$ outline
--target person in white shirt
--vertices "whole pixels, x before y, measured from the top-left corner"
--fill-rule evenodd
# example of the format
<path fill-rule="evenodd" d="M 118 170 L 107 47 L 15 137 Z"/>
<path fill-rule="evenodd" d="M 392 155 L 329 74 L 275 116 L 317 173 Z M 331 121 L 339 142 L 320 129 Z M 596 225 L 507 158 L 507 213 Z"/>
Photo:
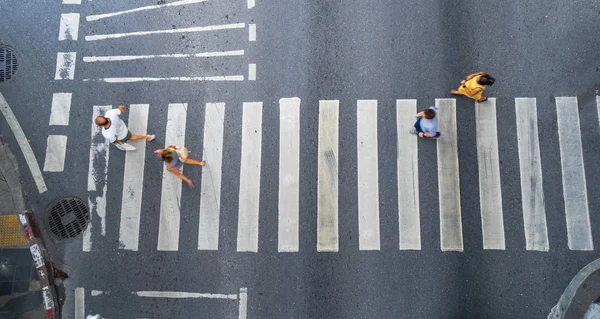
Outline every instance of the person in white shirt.
<path fill-rule="evenodd" d="M 102 133 L 104 137 L 118 148 L 122 150 L 129 151 L 135 150 L 136 148 L 126 142 L 130 140 L 133 141 L 142 139 L 146 139 L 147 141 L 151 141 L 155 139 L 155 135 L 136 135 L 131 133 L 124 122 L 118 116 L 123 113 L 125 108 L 122 104 L 116 109 L 112 109 L 108 111 L 102 116 L 96 117 L 95 124 L 102 127 Z"/>

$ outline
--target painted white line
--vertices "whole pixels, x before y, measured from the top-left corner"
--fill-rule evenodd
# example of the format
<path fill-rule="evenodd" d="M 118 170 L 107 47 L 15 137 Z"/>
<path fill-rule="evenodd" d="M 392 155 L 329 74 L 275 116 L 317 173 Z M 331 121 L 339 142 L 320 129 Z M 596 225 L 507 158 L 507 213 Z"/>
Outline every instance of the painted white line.
<path fill-rule="evenodd" d="M 81 0 L 63 0 L 63 2 L 61 3 L 66 4 L 81 4 Z"/>
<path fill-rule="evenodd" d="M 148 55 L 137 55 L 115 56 L 89 56 L 83 57 L 83 61 L 87 63 L 100 62 L 108 62 L 125 61 L 138 60 L 160 58 L 179 58 L 202 57 L 213 57 L 236 56 L 243 56 L 245 52 L 244 50 L 232 50 L 228 51 L 220 51 L 206 52 L 187 54 L 170 54 Z"/>
<path fill-rule="evenodd" d="M 207 164 L 202 169 L 202 173 L 198 243 L 198 250 L 218 250 L 219 240 L 219 227 L 221 190 L 223 151 L 224 117 L 225 117 L 225 103 L 207 103 L 205 107 L 204 137 L 203 140 L 203 158 Z"/>
<path fill-rule="evenodd" d="M 520 173 L 525 237 L 527 250 L 549 251 L 549 247 L 544 199 L 542 173 L 538 132 L 536 98 L 516 98 L 515 101 Z"/>
<path fill-rule="evenodd" d="M 86 21 L 95 21 L 106 18 L 136 12 L 144 11 L 148 10 L 161 9 L 166 7 L 179 6 L 191 4 L 200 3 L 208 0 L 182 0 L 180 1 L 176 1 L 171 3 L 156 5 L 147 6 L 121 11 L 109 13 L 104 14 L 92 15 L 86 17 Z"/>
<path fill-rule="evenodd" d="M 158 30 L 148 31 L 143 31 L 124 33 L 105 34 L 95 35 L 89 35 L 85 37 L 85 41 L 93 41 L 100 40 L 113 39 L 134 36 L 139 36 L 161 34 L 185 33 L 194 32 L 219 31 L 219 30 L 236 29 L 245 28 L 245 23 L 233 23 L 235 24 L 214 25 L 210 26 L 198 27 L 194 27 L 175 29 Z"/>
<path fill-rule="evenodd" d="M 62 172 L 64 169 L 64 163 L 66 154 L 67 136 L 61 135 L 49 135 L 47 139 L 46 157 L 45 158 L 44 171 L 49 172 Z"/>
<path fill-rule="evenodd" d="M 91 139 L 88 174 L 88 183 L 90 219 L 93 219 L 94 214 L 98 215 L 104 224 L 104 217 L 106 213 L 106 198 L 107 184 L 109 149 L 110 144 L 102 135 L 101 128 L 94 123 L 95 118 L 100 115 L 111 109 L 111 106 L 94 106 L 91 127 Z M 88 252 L 92 249 L 91 233 L 92 229 L 91 220 L 87 228 L 84 232 L 83 237 L 83 251 Z"/>
<path fill-rule="evenodd" d="M 126 152 L 125 157 L 123 188 L 121 207 L 119 235 L 119 248 L 121 249 L 137 251 L 138 249 L 143 184 L 146 150 L 146 139 L 127 142 L 136 148 L 136 152 Z M 135 104 L 130 106 L 129 113 L 128 127 L 131 132 L 138 135 L 146 135 L 149 109 L 149 104 Z"/>
<path fill-rule="evenodd" d="M 317 251 L 322 252 L 336 252 L 339 250 L 338 221 L 338 175 L 339 107 L 339 100 L 321 100 L 319 103 L 319 121 L 318 144 L 318 200 L 317 223 Z"/>
<path fill-rule="evenodd" d="M 120 77 L 108 78 L 88 79 L 84 79 L 85 82 L 89 81 L 93 81 L 111 83 L 123 83 L 146 82 L 169 81 L 222 81 L 244 81 L 244 75 L 235 75 L 233 76 L 220 76 L 198 77 L 167 77 L 163 78 L 159 77 Z"/>
<path fill-rule="evenodd" d="M 158 238 L 157 250 L 162 251 L 178 251 L 181 205 L 182 181 L 174 173 L 170 173 L 163 164 L 163 172 L 161 198 L 159 231 Z M 169 145 L 184 146 L 185 142 L 186 119 L 187 111 L 187 104 L 169 104 L 168 109 L 168 116 L 166 130 L 165 147 Z M 180 171 L 183 173 L 183 167 Z"/>
<path fill-rule="evenodd" d="M 80 17 L 79 13 L 65 13 L 61 14 L 58 40 L 61 41 L 66 40 L 70 40 L 77 41 L 78 37 L 79 23 Z"/>
<path fill-rule="evenodd" d="M 237 251 L 258 252 L 259 212 L 260 186 L 262 133 L 262 114 L 263 102 L 254 102 L 252 103 L 243 103 L 242 144 L 240 168 L 239 212 L 238 221 Z"/>
<path fill-rule="evenodd" d="M 597 108 L 599 123 L 600 125 L 600 96 L 596 96 Z"/>
<path fill-rule="evenodd" d="M 249 41 L 253 42 L 256 41 L 256 24 L 249 24 Z"/>
<path fill-rule="evenodd" d="M 110 293 L 110 291 L 91 290 L 91 296 L 94 297 L 102 295 L 109 295 Z"/>
<path fill-rule="evenodd" d="M 502 199 L 498 145 L 496 109 L 496 98 L 489 98 L 486 103 L 475 103 L 477 152 L 479 176 L 480 206 L 483 240 L 483 248 L 505 250 L 505 244 Z"/>
<path fill-rule="evenodd" d="M 241 319 L 246 319 L 247 317 L 247 307 L 248 299 L 247 292 L 247 288 L 240 288 L 239 297 L 239 312 L 238 318 Z"/>
<path fill-rule="evenodd" d="M 6 121 L 11 129 L 24 157 L 39 192 L 43 193 L 48 190 L 45 183 L 37 161 L 30 145 L 24 132 L 12 110 L 1 93 L 0 94 L 0 109 Z"/>
<path fill-rule="evenodd" d="M 581 138 L 581 133 L 577 97 L 556 97 L 557 118 L 561 160 L 563 189 L 569 249 L 574 250 L 590 251 L 594 250 L 588 205 L 587 189 Z"/>
<path fill-rule="evenodd" d="M 440 218 L 441 251 L 463 251 L 463 241 L 460 196 L 459 169 L 457 143 L 456 101 L 456 99 L 436 99 L 435 103 L 439 110 L 439 115 L 438 130 L 442 135 L 437 140 L 437 151 L 439 196 Z"/>
<path fill-rule="evenodd" d="M 256 64 L 252 63 L 248 65 L 248 80 L 251 81 L 255 81 L 256 79 Z"/>
<path fill-rule="evenodd" d="M 380 250 L 380 244 L 379 199 L 378 168 L 377 100 L 357 100 L 357 167 L 358 189 L 358 206 L 359 250 Z"/>
<path fill-rule="evenodd" d="M 279 100 L 280 112 L 279 182 L 278 223 L 278 252 L 299 252 L 299 171 L 300 149 L 300 106 L 301 100 L 296 97 L 294 98 L 284 98 Z"/>
<path fill-rule="evenodd" d="M 76 60 L 76 52 L 57 52 L 57 59 L 55 76 L 55 80 L 60 80 L 67 79 L 72 80 L 74 79 Z"/>
<path fill-rule="evenodd" d="M 54 93 L 53 95 L 49 125 L 60 125 L 67 126 L 69 125 L 70 107 L 71 107 L 72 93 Z"/>
<path fill-rule="evenodd" d="M 85 319 L 85 290 L 86 289 L 78 287 L 80 288 L 75 288 L 75 314 L 74 318 L 77 319 Z"/>
<path fill-rule="evenodd" d="M 221 294 L 201 293 L 185 292 L 163 291 L 138 291 L 136 292 L 132 292 L 132 294 L 140 297 L 159 298 L 171 298 L 175 299 L 188 298 L 201 299 L 199 298 L 210 299 L 216 299 L 237 300 L 237 294 Z"/>
<path fill-rule="evenodd" d="M 421 250 L 420 214 L 419 198 L 418 159 L 418 139 L 413 135 L 408 132 L 413 126 L 417 112 L 417 100 L 397 100 L 396 104 L 397 138 L 398 142 L 397 149 L 397 168 L 399 223 L 399 250 Z"/>
<path fill-rule="evenodd" d="M 247 4 L 248 8 L 249 9 L 253 8 L 255 5 L 255 0 L 247 0 Z"/>

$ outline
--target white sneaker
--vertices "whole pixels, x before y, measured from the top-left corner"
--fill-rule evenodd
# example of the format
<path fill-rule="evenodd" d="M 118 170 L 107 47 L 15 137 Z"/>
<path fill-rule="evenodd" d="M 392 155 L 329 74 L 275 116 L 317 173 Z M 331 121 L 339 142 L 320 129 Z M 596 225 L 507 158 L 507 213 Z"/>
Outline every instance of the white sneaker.
<path fill-rule="evenodd" d="M 127 143 L 124 143 L 120 144 L 122 147 L 124 151 L 135 151 L 136 149 L 135 147 Z"/>

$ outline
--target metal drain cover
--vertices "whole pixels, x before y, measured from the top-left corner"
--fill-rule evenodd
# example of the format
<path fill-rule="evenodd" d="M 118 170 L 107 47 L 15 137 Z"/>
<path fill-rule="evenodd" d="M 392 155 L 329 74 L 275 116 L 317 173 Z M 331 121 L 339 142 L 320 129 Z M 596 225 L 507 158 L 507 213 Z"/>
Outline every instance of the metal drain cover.
<path fill-rule="evenodd" d="M 11 48 L 4 46 L 0 46 L 0 83 L 11 79 L 13 75 L 17 72 L 18 64 L 17 57 L 15 53 Z"/>
<path fill-rule="evenodd" d="M 89 210 L 85 203 L 80 199 L 75 197 L 65 197 L 54 202 L 50 207 L 47 217 L 47 226 L 54 238 L 60 241 L 72 239 L 76 237 L 86 229 L 90 220 L 90 215 Z"/>

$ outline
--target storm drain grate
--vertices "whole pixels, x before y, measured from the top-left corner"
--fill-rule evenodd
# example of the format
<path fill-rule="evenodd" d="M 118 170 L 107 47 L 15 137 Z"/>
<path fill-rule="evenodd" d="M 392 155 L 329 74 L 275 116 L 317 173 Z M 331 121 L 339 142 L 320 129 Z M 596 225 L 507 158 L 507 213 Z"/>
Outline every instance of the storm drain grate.
<path fill-rule="evenodd" d="M 0 46 L 0 83 L 11 79 L 14 74 L 16 73 L 18 66 L 17 56 L 13 50 L 9 48 L 4 46 Z"/>
<path fill-rule="evenodd" d="M 47 225 L 51 233 L 57 240 L 62 241 L 75 238 L 86 229 L 90 220 L 90 215 L 89 210 L 85 203 L 80 199 L 75 197 L 66 197 L 58 200 L 51 206 L 47 215 Z"/>

